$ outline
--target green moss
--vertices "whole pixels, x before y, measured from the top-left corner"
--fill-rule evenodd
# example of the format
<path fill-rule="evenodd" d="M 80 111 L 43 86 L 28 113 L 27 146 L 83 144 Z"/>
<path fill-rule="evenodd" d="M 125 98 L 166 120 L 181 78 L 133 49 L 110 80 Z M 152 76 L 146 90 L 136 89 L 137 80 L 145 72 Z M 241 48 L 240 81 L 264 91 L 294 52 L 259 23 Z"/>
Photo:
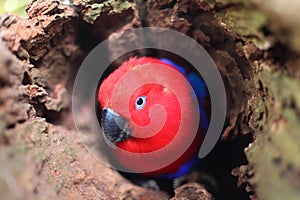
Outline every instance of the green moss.
<path fill-rule="evenodd" d="M 299 20 L 300 22 L 299 10 L 300 2 L 297 0 L 293 0 L 283 1 L 279 0 L 273 1 L 257 0 L 255 1 L 261 10 L 263 10 L 266 15 L 268 15 L 270 22 L 268 26 L 272 31 L 272 32 L 276 34 L 276 40 L 279 40 L 290 48 L 294 50 L 300 54 L 300 41 L 299 37 L 300 31 L 300 25 Z"/>
<path fill-rule="evenodd" d="M 28 17 L 27 13 L 25 11 L 25 6 L 31 1 L 29 0 L 4 0 L 0 1 L 0 14 L 2 14 L 6 12 L 11 12 L 16 14 L 21 17 L 26 18 Z"/>
<path fill-rule="evenodd" d="M 47 76 L 46 78 L 47 74 L 46 73 L 42 73 L 39 69 L 35 68 L 32 68 L 28 71 L 27 72 L 29 76 L 33 81 L 34 84 L 37 84 L 43 87 L 45 87 L 47 84 Z"/>
<path fill-rule="evenodd" d="M 55 197 L 64 188 L 71 182 L 74 177 L 73 163 L 77 158 L 75 153 L 75 149 L 71 147 L 70 143 L 64 134 L 67 132 L 63 129 L 58 127 L 53 127 L 41 118 L 33 118 L 5 132 L 5 137 L 7 137 L 9 141 L 9 145 L 5 146 L 0 146 L 0 163 L 6 163 L 0 165 L 0 168 L 4 167 L 10 171 L 11 175 L 20 186 L 22 188 L 33 189 L 38 186 L 34 184 L 46 184 L 48 188 L 47 195 Z M 0 185 L 5 193 L 1 193 L 2 196 L 10 193 L 10 192 L 4 178 L 0 175 Z M 44 164 L 48 167 L 43 168 Z M 36 178 L 42 176 L 42 179 Z M 29 183 L 30 187 L 27 186 Z"/>
<path fill-rule="evenodd" d="M 116 13 L 120 13 L 124 10 L 126 10 L 132 7 L 133 5 L 132 3 L 127 1 L 122 1 L 118 0 L 116 1 L 112 1 L 111 7 L 112 5 L 112 10 L 109 11 L 109 14 Z"/>
<path fill-rule="evenodd" d="M 92 0 L 86 0 L 82 2 L 81 5 L 85 7 L 84 16 L 83 14 L 83 19 L 87 22 L 92 24 L 102 13 L 107 12 L 109 13 L 107 14 L 119 13 L 130 8 L 134 6 L 134 3 L 128 1 L 120 0 L 108 0 L 101 3 L 96 3 Z"/>
<path fill-rule="evenodd" d="M 294 124 L 286 124 L 289 119 L 285 119 L 283 122 L 276 122 L 279 124 L 273 125 L 270 130 L 260 134 L 250 148 L 246 152 L 250 163 L 255 165 L 255 174 L 252 180 L 256 186 L 256 191 L 259 199 L 281 200 L 282 199 L 299 199 L 300 195 L 300 191 L 298 189 L 300 185 L 298 174 L 299 170 L 299 155 L 300 151 L 298 141 L 294 136 L 296 132 Z"/>
<path fill-rule="evenodd" d="M 262 111 L 260 106 L 264 105 L 266 109 L 263 114 L 268 116 L 262 123 L 261 118 L 254 118 L 263 124 L 263 129 L 258 130 L 257 136 L 255 142 L 245 151 L 250 164 L 254 166 L 255 174 L 250 180 L 256 187 L 257 196 L 261 199 L 279 200 L 284 199 L 300 199 L 300 176 L 300 161 L 299 157 L 300 153 L 300 136 L 299 132 L 300 128 L 300 118 L 299 114 L 300 108 L 300 94 L 294 91 L 300 91 L 300 81 L 289 77 L 281 72 L 275 72 L 262 65 L 262 70 L 257 75 L 259 89 L 262 93 L 258 98 L 262 101 L 258 105 L 256 113 Z"/>
<path fill-rule="evenodd" d="M 251 1 L 245 1 L 237 0 L 233 1 L 229 0 L 218 0 L 217 2 L 221 4 L 227 9 L 222 9 L 216 13 L 218 17 L 221 22 L 225 23 L 229 30 L 236 33 L 241 36 L 244 40 L 253 42 L 257 45 L 260 46 L 264 45 L 265 40 L 264 36 L 261 31 L 262 26 L 266 24 L 266 17 L 261 11 L 257 9 Z M 226 8 L 226 5 L 231 5 L 229 6 Z"/>

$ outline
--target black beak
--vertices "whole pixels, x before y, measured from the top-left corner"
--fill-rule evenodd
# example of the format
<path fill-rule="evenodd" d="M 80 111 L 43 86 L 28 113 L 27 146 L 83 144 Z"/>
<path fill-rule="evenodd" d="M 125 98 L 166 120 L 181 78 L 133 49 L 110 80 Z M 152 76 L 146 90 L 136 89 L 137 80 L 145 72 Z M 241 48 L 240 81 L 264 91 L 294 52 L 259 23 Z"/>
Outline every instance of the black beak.
<path fill-rule="evenodd" d="M 123 118 L 120 115 L 109 108 L 104 108 L 102 113 L 101 124 L 105 141 L 112 147 L 115 148 L 115 144 L 118 142 L 121 142 L 128 138 L 131 134 L 128 125 L 127 121 Z"/>

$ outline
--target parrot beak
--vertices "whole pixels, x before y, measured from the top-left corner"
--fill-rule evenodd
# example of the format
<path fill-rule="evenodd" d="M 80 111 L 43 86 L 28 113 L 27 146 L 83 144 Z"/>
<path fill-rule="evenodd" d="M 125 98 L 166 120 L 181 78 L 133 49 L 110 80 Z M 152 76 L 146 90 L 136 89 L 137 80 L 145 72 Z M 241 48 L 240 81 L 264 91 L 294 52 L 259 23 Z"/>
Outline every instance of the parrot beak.
<path fill-rule="evenodd" d="M 116 143 L 121 142 L 128 138 L 131 134 L 127 121 L 118 114 L 111 109 L 106 107 L 107 108 L 104 108 L 102 113 L 101 124 L 105 141 L 107 142 L 107 144 L 113 148 L 116 148 Z"/>

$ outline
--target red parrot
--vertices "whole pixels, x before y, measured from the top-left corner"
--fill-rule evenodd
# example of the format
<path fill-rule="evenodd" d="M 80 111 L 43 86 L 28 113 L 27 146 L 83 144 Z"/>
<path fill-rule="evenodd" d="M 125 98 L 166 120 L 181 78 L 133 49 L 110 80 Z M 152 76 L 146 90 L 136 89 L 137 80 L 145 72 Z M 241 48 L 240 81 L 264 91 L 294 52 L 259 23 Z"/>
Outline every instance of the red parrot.
<path fill-rule="evenodd" d="M 111 156 L 125 169 L 131 172 L 141 173 L 143 176 L 171 178 L 176 178 L 188 173 L 192 167 L 198 160 L 197 156 L 208 127 L 210 114 L 210 101 L 206 85 L 200 76 L 196 73 L 188 70 L 167 59 L 159 59 L 148 57 L 133 57 L 126 61 L 118 68 L 110 74 L 102 82 L 99 87 L 98 94 L 98 100 L 101 112 L 101 125 L 104 138 L 109 146 Z"/>

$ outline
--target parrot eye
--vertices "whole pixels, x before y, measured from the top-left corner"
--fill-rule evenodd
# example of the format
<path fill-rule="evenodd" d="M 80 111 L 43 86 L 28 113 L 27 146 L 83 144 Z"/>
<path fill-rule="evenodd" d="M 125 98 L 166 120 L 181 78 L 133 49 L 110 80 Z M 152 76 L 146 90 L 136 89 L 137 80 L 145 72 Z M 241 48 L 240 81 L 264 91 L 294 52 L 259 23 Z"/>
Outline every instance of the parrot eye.
<path fill-rule="evenodd" d="M 140 110 L 145 106 L 146 102 L 146 96 L 141 96 L 137 98 L 135 105 L 137 110 Z"/>

